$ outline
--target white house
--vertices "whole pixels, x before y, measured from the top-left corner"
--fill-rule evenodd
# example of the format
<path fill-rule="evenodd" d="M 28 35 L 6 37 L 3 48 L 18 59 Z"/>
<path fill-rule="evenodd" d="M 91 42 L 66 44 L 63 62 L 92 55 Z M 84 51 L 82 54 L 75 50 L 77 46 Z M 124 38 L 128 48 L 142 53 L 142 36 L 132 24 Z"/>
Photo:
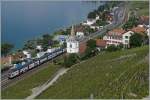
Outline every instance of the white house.
<path fill-rule="evenodd" d="M 74 28 L 73 25 L 71 31 L 71 36 L 68 38 L 66 42 L 67 42 L 67 53 L 78 53 L 79 51 L 79 42 L 75 39 L 75 35 Z"/>
<path fill-rule="evenodd" d="M 29 52 L 24 50 L 23 53 L 25 56 L 26 54 L 26 58 L 31 58 L 31 53 L 29 53 Z"/>
<path fill-rule="evenodd" d="M 76 36 L 79 37 L 84 37 L 84 33 L 79 31 L 77 33 L 76 31 Z"/>
<path fill-rule="evenodd" d="M 113 30 L 108 32 L 103 38 L 103 40 L 106 40 L 106 44 L 107 46 L 106 47 L 110 46 L 108 45 L 113 45 L 117 46 L 117 45 L 122 44 L 126 47 L 129 47 L 130 36 L 135 32 L 130 31 L 126 32 L 122 29 L 115 29 Z"/>
<path fill-rule="evenodd" d="M 150 28 L 148 28 L 147 31 L 147 36 L 149 36 L 150 32 Z"/>
<path fill-rule="evenodd" d="M 135 33 L 131 31 L 127 31 L 129 32 L 124 32 L 126 33 L 122 34 L 122 42 L 125 46 L 129 46 L 130 36 L 134 34 Z"/>
<path fill-rule="evenodd" d="M 41 51 L 43 49 L 41 45 L 37 45 L 36 48 L 37 50 Z"/>
<path fill-rule="evenodd" d="M 89 26 L 95 23 L 96 21 L 96 19 L 87 19 L 87 21 L 82 23 L 84 24 L 82 25 L 88 25 Z"/>
<path fill-rule="evenodd" d="M 84 37 L 84 27 L 82 26 L 76 26 L 75 28 L 76 36 L 79 37 Z"/>

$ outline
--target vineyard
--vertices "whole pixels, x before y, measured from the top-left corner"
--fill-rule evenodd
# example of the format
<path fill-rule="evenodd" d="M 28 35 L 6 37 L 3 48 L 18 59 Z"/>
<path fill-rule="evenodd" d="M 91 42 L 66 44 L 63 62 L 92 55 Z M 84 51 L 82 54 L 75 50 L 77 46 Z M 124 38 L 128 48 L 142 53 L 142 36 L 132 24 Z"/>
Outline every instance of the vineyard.
<path fill-rule="evenodd" d="M 97 99 L 103 98 L 107 99 L 111 98 L 115 99 L 119 99 L 123 98 L 127 99 L 142 98 L 147 97 L 149 93 L 148 91 L 149 77 L 148 52 L 148 46 L 143 46 L 145 47 L 136 48 L 128 50 L 114 52 L 110 53 L 106 53 L 100 54 L 86 61 L 79 64 L 75 65 L 70 69 L 68 73 L 61 77 L 53 86 L 48 89 L 43 93 L 36 98 L 41 99 L 48 99 L 46 98 L 57 99 L 62 98 L 66 99 L 75 98 L 75 99 L 86 98 L 88 99 L 92 97 L 92 98 Z"/>

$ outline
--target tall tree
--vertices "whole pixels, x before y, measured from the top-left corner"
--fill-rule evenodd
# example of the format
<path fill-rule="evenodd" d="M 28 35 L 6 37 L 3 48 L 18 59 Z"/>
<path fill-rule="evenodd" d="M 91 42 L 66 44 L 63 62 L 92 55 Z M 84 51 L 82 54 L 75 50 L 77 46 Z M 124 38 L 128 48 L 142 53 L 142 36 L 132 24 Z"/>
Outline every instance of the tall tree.
<path fill-rule="evenodd" d="M 96 17 L 96 12 L 90 12 L 87 17 L 90 19 L 95 19 Z"/>
<path fill-rule="evenodd" d="M 96 41 L 92 39 L 91 39 L 87 41 L 87 45 L 88 47 L 93 49 L 96 48 Z"/>
<path fill-rule="evenodd" d="M 142 35 L 138 34 L 140 33 L 137 33 L 133 34 L 130 38 L 130 47 L 138 47 L 142 45 L 143 41 L 142 37 L 143 39 Z"/>
<path fill-rule="evenodd" d="M 5 43 L 1 45 L 1 51 L 2 55 L 7 55 L 14 47 L 14 45 L 7 43 Z"/>

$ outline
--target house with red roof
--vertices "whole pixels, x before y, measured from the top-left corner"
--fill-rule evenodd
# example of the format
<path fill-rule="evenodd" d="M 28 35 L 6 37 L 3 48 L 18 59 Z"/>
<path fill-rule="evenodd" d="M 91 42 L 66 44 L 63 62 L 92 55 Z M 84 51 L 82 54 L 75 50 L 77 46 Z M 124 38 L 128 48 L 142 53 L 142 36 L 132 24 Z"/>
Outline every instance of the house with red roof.
<path fill-rule="evenodd" d="M 106 34 L 103 38 L 104 41 L 105 39 L 106 43 L 106 48 L 110 45 L 115 45 L 116 46 L 122 44 L 125 46 L 123 47 L 129 47 L 130 36 L 135 32 L 130 31 L 126 32 L 126 31 L 120 28 L 117 29 L 114 29 L 106 33 Z"/>

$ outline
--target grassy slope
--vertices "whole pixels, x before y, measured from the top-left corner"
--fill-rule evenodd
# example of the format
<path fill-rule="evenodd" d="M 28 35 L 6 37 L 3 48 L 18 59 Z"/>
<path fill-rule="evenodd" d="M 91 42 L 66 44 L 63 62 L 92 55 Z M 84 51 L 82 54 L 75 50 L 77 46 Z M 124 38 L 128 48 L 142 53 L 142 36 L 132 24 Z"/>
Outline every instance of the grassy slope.
<path fill-rule="evenodd" d="M 141 16 L 141 15 L 145 15 L 148 16 L 149 14 L 149 2 L 147 1 L 130 1 L 130 9 L 140 8 L 139 9 L 138 11 L 137 9 L 137 14 Z"/>
<path fill-rule="evenodd" d="M 1 95 L 3 99 L 10 99 L 8 98 L 14 99 L 18 98 L 19 99 L 24 98 L 32 93 L 31 89 L 40 85 L 47 81 L 56 71 L 59 67 L 55 66 L 51 64 L 50 63 L 49 67 L 46 68 L 41 70 L 40 72 L 34 74 L 29 77 L 28 77 L 14 85 L 4 90 L 3 90 Z"/>
<path fill-rule="evenodd" d="M 144 97 L 148 95 L 148 61 L 143 60 L 148 53 L 148 46 L 144 46 L 146 47 L 137 48 L 129 50 L 123 51 L 111 52 L 113 53 L 107 53 L 101 54 L 73 67 L 68 73 L 63 76 L 51 87 L 39 96 L 37 98 L 47 99 L 48 98 L 78 98 L 89 98 L 92 93 L 96 99 L 97 98 L 140 98 Z M 111 61 L 111 59 L 117 58 L 123 55 L 134 54 L 132 53 L 136 53 L 136 56 L 127 58 L 127 59 Z"/>

